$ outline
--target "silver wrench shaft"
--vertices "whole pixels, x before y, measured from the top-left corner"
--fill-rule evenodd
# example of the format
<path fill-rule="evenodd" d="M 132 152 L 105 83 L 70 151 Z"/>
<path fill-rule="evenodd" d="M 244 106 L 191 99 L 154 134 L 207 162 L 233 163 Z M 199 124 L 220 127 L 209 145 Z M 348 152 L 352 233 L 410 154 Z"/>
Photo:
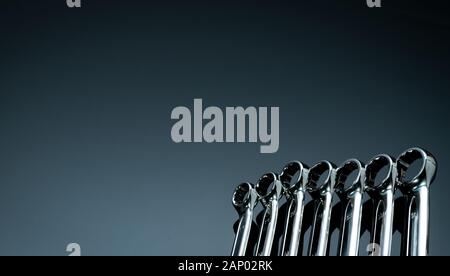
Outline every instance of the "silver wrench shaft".
<path fill-rule="evenodd" d="M 393 230 L 394 214 L 394 204 L 395 186 L 397 174 L 396 164 L 391 156 L 384 154 L 376 156 L 366 165 L 366 175 L 365 179 L 366 189 L 373 203 L 373 213 L 370 232 L 371 232 L 371 244 L 380 246 L 378 250 L 374 250 L 372 254 L 376 253 L 380 256 L 391 256 L 391 251 Z M 387 168 L 387 176 L 379 183 L 375 183 L 376 178 L 377 176 L 383 168 Z"/>
<path fill-rule="evenodd" d="M 437 169 L 437 164 L 436 160 L 431 154 L 424 150 L 419 148 L 413 148 L 406 151 L 399 156 L 397 160 L 398 180 L 398 184 L 407 201 L 407 208 L 408 214 L 406 218 L 403 239 L 402 254 L 408 256 L 424 256 L 428 255 L 429 226 L 429 188 L 435 177 Z M 422 160 L 422 164 L 420 172 L 410 180 L 405 179 L 408 168 L 417 160 Z"/>
<path fill-rule="evenodd" d="M 254 208 L 257 203 L 258 196 L 253 186 L 249 183 L 243 183 L 237 187 L 233 195 L 233 204 L 240 216 L 238 227 L 235 239 L 232 250 L 231 256 L 245 256 L 247 251 L 247 246 L 249 241 L 253 219 L 253 213 Z"/>
<path fill-rule="evenodd" d="M 270 256 L 272 252 L 272 248 L 274 240 L 278 216 L 279 200 L 282 195 L 282 186 L 280 181 L 278 175 L 273 173 L 269 173 L 260 178 L 256 186 L 256 190 L 258 194 L 265 209 L 259 237 L 256 252 L 256 256 Z M 271 190 L 268 189 L 272 186 Z"/>
<path fill-rule="evenodd" d="M 310 256 L 325 256 L 327 253 L 331 215 L 333 194 L 335 179 L 336 168 L 335 165 L 327 161 L 322 161 L 310 169 L 308 179 L 308 188 L 314 201 L 314 215 L 308 252 Z M 326 174 L 324 183 L 320 186 L 316 185 L 319 179 L 322 174 Z"/>
<path fill-rule="evenodd" d="M 350 159 L 342 164 L 337 170 L 336 177 L 336 184 L 335 189 L 343 204 L 344 208 L 344 212 L 342 218 L 341 230 L 340 251 L 340 256 L 357 256 L 359 251 L 359 244 L 361 227 L 363 195 L 364 191 L 364 185 L 363 181 L 364 177 L 364 165 L 356 159 Z M 348 177 L 352 172 L 356 172 L 356 177 L 352 184 L 347 189 L 344 184 L 348 181 Z"/>
<path fill-rule="evenodd" d="M 297 161 L 294 161 L 285 166 L 285 167 L 280 175 L 280 179 L 285 191 L 285 194 L 288 201 L 288 207 L 285 226 L 283 234 L 283 240 L 281 252 L 281 256 L 297 256 L 299 249 L 304 207 L 304 201 L 308 179 L 308 167 L 302 163 Z M 294 180 L 294 176 L 297 176 Z"/>

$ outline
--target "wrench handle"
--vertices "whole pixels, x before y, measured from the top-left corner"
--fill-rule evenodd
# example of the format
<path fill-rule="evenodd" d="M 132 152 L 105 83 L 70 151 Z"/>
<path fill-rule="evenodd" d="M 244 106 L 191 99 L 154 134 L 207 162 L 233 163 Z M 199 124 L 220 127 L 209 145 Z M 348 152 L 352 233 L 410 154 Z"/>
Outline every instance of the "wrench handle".
<path fill-rule="evenodd" d="M 312 256 L 324 256 L 327 254 L 328 238 L 330 225 L 332 204 L 332 194 L 329 190 L 323 196 L 323 198 L 317 203 L 315 211 L 311 239 L 310 238 L 309 255 Z"/>
<path fill-rule="evenodd" d="M 269 203 L 264 214 L 263 220 L 258 243 L 257 248 L 257 256 L 270 256 L 272 252 L 272 248 L 275 235 L 278 213 L 278 201 L 276 198 L 272 198 Z"/>
<path fill-rule="evenodd" d="M 371 240 L 373 244 L 379 245 L 379 256 L 391 256 L 391 251 L 393 230 L 394 218 L 394 190 L 386 190 L 380 197 L 380 199 L 374 201 L 374 206 L 373 227 L 371 233 Z"/>
<path fill-rule="evenodd" d="M 300 239 L 302 227 L 303 214 L 304 208 L 304 191 L 298 191 L 294 196 L 290 203 L 287 215 L 286 224 L 284 232 L 283 244 L 282 249 L 282 256 L 296 256 L 298 255 Z"/>
<path fill-rule="evenodd" d="M 231 256 L 245 256 L 247 250 L 247 246 L 249 241 L 253 219 L 253 209 L 251 208 L 247 208 L 241 216 L 233 247 L 232 251 Z"/>
<path fill-rule="evenodd" d="M 428 236 L 429 230 L 429 188 L 425 186 L 421 186 L 415 191 L 411 201 L 409 215 L 410 213 L 410 256 L 428 256 L 428 248 L 429 240 Z"/>
<path fill-rule="evenodd" d="M 359 251 L 359 244 L 361 224 L 362 212 L 362 192 L 357 191 L 350 197 L 345 208 L 343 216 L 342 236 L 341 240 L 340 253 L 341 256 L 357 256 Z"/>

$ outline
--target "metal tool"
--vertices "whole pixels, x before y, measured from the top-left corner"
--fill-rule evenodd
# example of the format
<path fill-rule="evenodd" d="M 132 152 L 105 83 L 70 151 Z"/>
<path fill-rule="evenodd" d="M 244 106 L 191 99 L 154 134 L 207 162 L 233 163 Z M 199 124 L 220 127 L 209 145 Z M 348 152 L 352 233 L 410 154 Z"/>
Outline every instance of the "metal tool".
<path fill-rule="evenodd" d="M 332 205 L 333 193 L 335 181 L 336 166 L 332 163 L 328 161 L 321 161 L 309 170 L 308 179 L 308 190 L 312 197 L 314 202 L 314 214 L 312 226 L 311 235 L 308 252 L 309 256 L 324 256 L 327 254 L 328 238 L 330 223 Z M 322 175 L 325 175 L 325 179 L 321 185 L 317 183 Z"/>
<path fill-rule="evenodd" d="M 358 159 L 350 159 L 345 162 L 337 169 L 336 176 L 335 190 L 341 201 L 342 202 L 343 210 L 341 225 L 341 236 L 339 250 L 341 256 L 357 256 L 359 249 L 359 243 L 361 227 L 362 209 L 363 202 L 364 186 L 363 180 L 364 178 L 364 166 Z M 356 174 L 355 180 L 351 184 L 347 186 L 348 178 L 354 171 Z"/>
<path fill-rule="evenodd" d="M 274 240 L 275 233 L 277 222 L 279 205 L 279 201 L 282 195 L 283 188 L 278 175 L 273 173 L 269 173 L 262 176 L 258 182 L 255 188 L 265 209 L 263 218 L 261 223 L 261 227 L 256 250 L 256 256 L 270 256 L 272 252 L 272 247 Z"/>
<path fill-rule="evenodd" d="M 299 249 L 300 236 L 301 234 L 305 195 L 308 182 L 308 177 L 309 167 L 299 161 L 294 161 L 285 166 L 280 175 L 280 180 L 284 188 L 284 193 L 287 199 L 288 205 L 282 241 L 281 256 L 297 256 Z"/>
<path fill-rule="evenodd" d="M 409 256 L 424 256 L 428 255 L 429 215 L 429 189 L 431 184 L 435 178 L 437 169 L 437 163 L 434 157 L 426 151 L 420 148 L 411 148 L 400 155 L 397 160 L 397 166 L 398 174 L 397 183 L 405 198 L 407 214 L 405 217 L 402 244 L 402 255 Z M 421 169 L 419 173 L 411 179 L 406 179 L 407 170 L 414 162 L 422 159 Z"/>
<path fill-rule="evenodd" d="M 257 193 L 252 184 L 248 183 L 241 183 L 236 189 L 233 195 L 232 199 L 233 205 L 237 211 L 240 217 L 237 231 L 233 246 L 231 256 L 245 256 L 247 251 L 247 246 L 249 241 L 253 219 L 254 208 L 258 202 L 258 197 Z"/>
<path fill-rule="evenodd" d="M 366 165 L 365 180 L 366 190 L 372 201 L 373 211 L 370 224 L 371 244 L 378 246 L 378 249 L 371 252 L 373 257 L 375 253 L 379 256 L 391 256 L 391 250 L 393 230 L 395 193 L 395 185 L 397 177 L 397 171 L 396 164 L 391 156 L 384 154 L 376 156 Z M 381 172 L 383 168 L 387 168 L 387 175 L 378 183 L 376 183 L 377 175 Z"/>
<path fill-rule="evenodd" d="M 336 245 L 338 256 L 358 256 L 361 235 L 370 232 L 370 241 L 367 249 L 372 256 L 389 256 L 392 252 L 394 232 L 399 231 L 402 237 L 401 255 L 410 256 L 424 256 L 428 254 L 429 219 L 429 189 L 436 175 L 437 165 L 435 158 L 425 150 L 418 148 L 412 148 L 402 153 L 395 161 L 390 155 L 382 154 L 373 157 L 366 166 L 356 159 L 350 159 L 337 168 L 334 164 L 328 161 L 322 161 L 311 168 L 298 161 L 291 162 L 284 167 L 280 175 L 270 173 L 263 175 L 255 186 L 245 182 L 238 186 L 233 196 L 233 204 L 240 216 L 234 227 L 236 235 L 232 251 L 232 256 L 272 256 L 278 254 L 285 256 L 295 256 L 304 254 L 312 256 L 326 256 Z M 259 201 L 263 209 L 256 217 L 254 209 Z M 417 164 L 421 164 L 419 172 L 415 175 L 411 174 Z"/>

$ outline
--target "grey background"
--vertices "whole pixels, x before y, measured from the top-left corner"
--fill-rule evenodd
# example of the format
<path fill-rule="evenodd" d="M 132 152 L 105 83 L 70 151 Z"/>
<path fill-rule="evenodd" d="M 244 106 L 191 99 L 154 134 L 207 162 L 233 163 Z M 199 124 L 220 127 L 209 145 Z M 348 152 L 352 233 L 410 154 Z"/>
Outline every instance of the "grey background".
<path fill-rule="evenodd" d="M 432 188 L 430 254 L 449 255 L 450 189 L 445 180 L 450 178 L 448 141 L 450 52 L 448 6 L 440 1 L 384 1 L 383 9 L 369 10 L 363 0 L 341 1 L 117 1 L 84 0 L 82 9 L 67 9 L 63 0 L 45 1 L 3 1 L 0 5 L 0 255 L 66 255 L 65 246 L 74 241 L 81 245 L 83 255 L 228 255 L 233 241 L 232 225 L 237 216 L 231 205 L 231 194 L 237 184 L 244 181 L 254 182 L 268 170 L 279 171 L 287 161 L 298 159 L 312 165 L 323 158 L 339 163 L 352 156 L 365 160 L 381 152 L 395 155 L 412 146 L 421 146 L 435 154 L 440 165 L 438 177 Z M 192 106 L 194 98 L 203 98 L 205 106 L 280 106 L 280 150 L 277 154 L 261 155 L 258 144 L 173 144 L 170 138 L 170 112 L 178 105 Z"/>

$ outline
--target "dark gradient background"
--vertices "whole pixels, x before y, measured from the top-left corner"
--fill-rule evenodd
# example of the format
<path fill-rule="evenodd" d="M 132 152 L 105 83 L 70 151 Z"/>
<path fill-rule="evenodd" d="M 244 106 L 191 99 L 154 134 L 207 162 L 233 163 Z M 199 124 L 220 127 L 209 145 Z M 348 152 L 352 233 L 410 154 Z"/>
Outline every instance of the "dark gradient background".
<path fill-rule="evenodd" d="M 432 186 L 430 254 L 436 255 L 450 254 L 450 170 L 449 94 L 450 86 L 450 19 L 448 5 L 441 1 L 383 1 L 383 9 L 368 9 L 364 0 L 338 1 L 240 1 L 228 0 L 192 1 L 84 0 L 82 9 L 67 9 L 64 0 L 40 1 L 15 0 L 0 2 L 0 255 L 66 255 L 65 246 L 73 241 L 81 245 L 83 255 L 228 255 L 233 241 L 232 225 L 237 216 L 231 205 L 231 194 L 237 184 L 244 181 L 254 182 L 268 170 L 279 171 L 289 160 L 298 159 L 312 165 L 323 158 L 339 163 L 352 156 L 366 161 L 376 154 L 385 152 L 395 155 L 412 146 L 421 146 L 435 154 L 440 166 L 436 182 Z M 257 144 L 174 144 L 170 137 L 172 108 L 180 105 L 192 106 L 194 98 L 203 98 L 205 106 L 280 106 L 280 148 L 277 154 L 261 155 Z"/>

